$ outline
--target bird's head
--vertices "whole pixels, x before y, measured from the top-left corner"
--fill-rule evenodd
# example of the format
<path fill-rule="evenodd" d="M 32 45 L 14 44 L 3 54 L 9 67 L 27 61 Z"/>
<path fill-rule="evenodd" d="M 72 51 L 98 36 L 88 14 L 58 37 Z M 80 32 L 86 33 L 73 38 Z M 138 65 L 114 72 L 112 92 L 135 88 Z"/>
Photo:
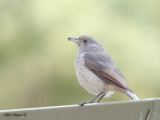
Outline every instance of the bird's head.
<path fill-rule="evenodd" d="M 102 45 L 102 44 L 98 42 L 98 41 L 93 38 L 89 36 L 83 35 L 84 36 L 80 36 L 79 38 L 70 37 L 67 39 L 76 43 L 79 49 L 79 50 L 84 51 L 85 50 L 89 50 L 103 46 Z"/>

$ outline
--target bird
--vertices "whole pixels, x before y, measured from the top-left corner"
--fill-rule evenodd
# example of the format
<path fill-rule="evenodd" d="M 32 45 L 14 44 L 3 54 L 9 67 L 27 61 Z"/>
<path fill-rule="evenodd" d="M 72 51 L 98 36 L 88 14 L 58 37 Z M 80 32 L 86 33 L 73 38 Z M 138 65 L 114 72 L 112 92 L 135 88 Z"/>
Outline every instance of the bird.
<path fill-rule="evenodd" d="M 86 35 L 83 35 L 77 38 L 73 37 L 69 37 L 68 39 L 69 41 L 73 41 L 77 45 L 78 49 L 78 53 L 74 63 L 76 74 L 79 82 L 82 87 L 90 93 L 97 96 L 90 100 L 92 101 L 80 103 L 79 106 L 83 107 L 85 104 L 89 104 L 94 103 L 95 100 L 99 97 L 100 97 L 97 103 L 99 103 L 103 97 L 107 97 L 112 95 L 115 91 L 118 92 L 125 94 L 131 98 L 133 100 L 139 100 L 139 99 L 135 94 L 128 86 L 126 81 L 124 77 L 118 68 L 117 68 L 115 63 L 111 56 L 108 54 L 102 44 L 95 39 L 91 37 Z"/>

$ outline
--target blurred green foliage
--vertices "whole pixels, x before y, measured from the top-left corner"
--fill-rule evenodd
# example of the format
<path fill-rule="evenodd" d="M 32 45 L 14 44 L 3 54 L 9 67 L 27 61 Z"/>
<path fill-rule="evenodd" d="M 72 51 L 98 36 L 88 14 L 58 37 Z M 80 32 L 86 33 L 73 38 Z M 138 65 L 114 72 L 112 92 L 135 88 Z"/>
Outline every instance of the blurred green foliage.
<path fill-rule="evenodd" d="M 58 0 L 1 0 L 0 3 L 0 97 L 0 109 L 23 108 L 30 107 L 51 106 L 69 104 L 76 104 L 81 102 L 90 100 L 94 96 L 87 93 L 78 83 L 74 69 L 74 60 L 77 53 L 77 49 L 74 43 L 70 42 L 65 38 L 70 37 L 78 37 L 82 35 L 89 35 L 100 41 L 115 61 L 117 65 L 126 78 L 130 87 L 140 98 L 159 97 L 160 95 L 160 14 L 160 0 L 154 0 L 150 1 L 142 0 L 136 0 L 132 1 L 128 0 L 79 0 L 81 1 L 69 0 L 62 1 Z M 130 100 L 127 96 L 116 92 L 110 99 L 104 99 L 103 102 L 121 100 Z"/>

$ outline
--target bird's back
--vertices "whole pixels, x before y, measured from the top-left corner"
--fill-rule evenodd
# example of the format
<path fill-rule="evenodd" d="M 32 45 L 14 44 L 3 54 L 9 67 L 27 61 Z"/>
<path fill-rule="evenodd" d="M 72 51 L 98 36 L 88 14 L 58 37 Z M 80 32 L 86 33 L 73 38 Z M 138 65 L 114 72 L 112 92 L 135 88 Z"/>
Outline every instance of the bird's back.
<path fill-rule="evenodd" d="M 84 55 L 85 63 L 85 64 L 87 67 L 89 69 L 95 74 L 102 80 L 106 83 L 114 85 L 122 88 L 123 89 L 131 91 L 133 91 L 128 88 L 128 87 L 125 79 L 120 71 L 119 71 L 110 55 L 104 50 L 103 51 L 99 51 L 93 52 L 95 51 L 89 52 L 88 52 Z"/>

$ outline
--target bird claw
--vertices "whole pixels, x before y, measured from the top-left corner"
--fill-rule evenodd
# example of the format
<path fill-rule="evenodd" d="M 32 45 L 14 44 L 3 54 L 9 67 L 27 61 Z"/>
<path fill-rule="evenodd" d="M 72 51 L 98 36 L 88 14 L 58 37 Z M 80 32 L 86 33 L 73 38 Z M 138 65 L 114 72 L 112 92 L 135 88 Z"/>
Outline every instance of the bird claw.
<path fill-rule="evenodd" d="M 91 101 L 89 102 L 84 102 L 79 104 L 78 106 L 82 107 L 86 104 L 90 104 L 94 102 Z"/>

